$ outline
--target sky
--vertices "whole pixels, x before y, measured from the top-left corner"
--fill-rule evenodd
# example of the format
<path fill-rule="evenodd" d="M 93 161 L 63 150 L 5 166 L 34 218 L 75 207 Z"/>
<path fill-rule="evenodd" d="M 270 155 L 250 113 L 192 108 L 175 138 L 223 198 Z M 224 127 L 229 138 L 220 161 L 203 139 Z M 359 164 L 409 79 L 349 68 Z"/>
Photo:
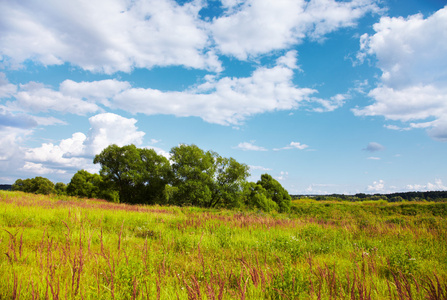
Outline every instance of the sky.
<path fill-rule="evenodd" d="M 250 181 L 257 181 L 263 173 L 272 174 L 291 194 L 374 193 L 447 190 L 447 0 L 274 0 L 74 0 L 70 1 L 2 0 L 0 4 L 0 183 L 12 183 L 16 180 L 41 176 L 66 184 L 79 169 L 98 173 L 100 166 L 93 164 L 93 157 L 110 144 L 124 145 L 133 144 L 141 148 L 151 148 L 168 157 L 170 149 L 181 144 L 194 144 L 205 150 L 212 150 L 224 157 L 232 157 L 250 167 Z"/>

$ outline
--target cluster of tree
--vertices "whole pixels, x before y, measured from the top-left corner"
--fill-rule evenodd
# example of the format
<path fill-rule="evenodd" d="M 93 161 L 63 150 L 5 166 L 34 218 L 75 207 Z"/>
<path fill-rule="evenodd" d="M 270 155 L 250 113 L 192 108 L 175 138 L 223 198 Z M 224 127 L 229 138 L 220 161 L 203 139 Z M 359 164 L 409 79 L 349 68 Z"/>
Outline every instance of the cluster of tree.
<path fill-rule="evenodd" d="M 358 201 L 367 201 L 384 200 L 390 202 L 415 201 L 447 201 L 447 191 L 427 191 L 425 192 L 408 192 L 385 194 L 370 194 L 360 193 L 353 195 L 349 195 L 339 194 L 306 196 L 302 195 L 292 195 L 292 199 L 308 198 L 312 198 L 316 200 L 337 201 L 349 201 L 353 202 Z"/>
<path fill-rule="evenodd" d="M 171 149 L 170 160 L 163 156 L 159 155 L 152 149 L 138 148 L 134 145 L 120 147 L 116 145 L 111 145 L 94 157 L 94 163 L 101 166 L 99 174 L 92 174 L 84 170 L 77 171 L 67 186 L 60 183 L 54 185 L 48 179 L 37 177 L 33 179 L 17 180 L 12 189 L 26 192 L 47 194 L 52 193 L 64 193 L 68 195 L 92 198 L 99 198 L 117 202 L 136 204 L 151 204 L 188 206 L 237 208 L 244 207 L 269 211 L 289 212 L 291 203 L 291 197 L 278 181 L 268 174 L 263 174 L 258 182 L 247 182 L 249 166 L 238 162 L 232 158 L 225 158 L 212 151 L 205 151 L 194 145 L 180 145 Z"/>
<path fill-rule="evenodd" d="M 21 191 L 29 193 L 42 194 L 48 195 L 49 194 L 66 194 L 66 185 L 61 182 L 54 184 L 53 182 L 46 178 L 40 176 L 30 179 L 19 179 L 15 181 L 11 188 L 14 191 Z"/>
<path fill-rule="evenodd" d="M 0 190 L 10 190 L 12 189 L 12 185 L 8 184 L 0 184 Z"/>

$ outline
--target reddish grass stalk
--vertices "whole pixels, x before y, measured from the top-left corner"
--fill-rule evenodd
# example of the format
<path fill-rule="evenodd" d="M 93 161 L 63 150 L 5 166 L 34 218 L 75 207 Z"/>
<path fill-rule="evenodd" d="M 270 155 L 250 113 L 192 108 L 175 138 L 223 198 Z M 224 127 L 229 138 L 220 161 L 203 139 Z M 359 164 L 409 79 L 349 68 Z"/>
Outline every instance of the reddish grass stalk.
<path fill-rule="evenodd" d="M 428 286 L 423 288 L 427 291 L 427 299 L 432 300 L 443 300 L 447 299 L 447 283 L 442 284 L 436 274 L 434 274 L 435 278 L 435 283 L 429 276 L 425 282 Z"/>
<path fill-rule="evenodd" d="M 310 292 L 310 297 L 312 298 L 315 292 L 314 288 L 314 284 L 312 280 L 312 275 L 313 271 L 312 264 L 312 257 L 310 254 L 308 258 L 309 270 L 309 274 Z M 348 279 L 349 281 L 349 276 Z"/>
<path fill-rule="evenodd" d="M 20 299 L 20 287 L 18 279 L 16 274 L 14 274 L 13 277 L 13 284 L 12 299 Z"/>
<path fill-rule="evenodd" d="M 137 299 L 138 294 L 139 296 L 138 286 L 138 282 L 136 278 L 137 277 L 133 277 L 132 284 L 133 282 L 133 289 L 132 298 L 133 300 Z"/>

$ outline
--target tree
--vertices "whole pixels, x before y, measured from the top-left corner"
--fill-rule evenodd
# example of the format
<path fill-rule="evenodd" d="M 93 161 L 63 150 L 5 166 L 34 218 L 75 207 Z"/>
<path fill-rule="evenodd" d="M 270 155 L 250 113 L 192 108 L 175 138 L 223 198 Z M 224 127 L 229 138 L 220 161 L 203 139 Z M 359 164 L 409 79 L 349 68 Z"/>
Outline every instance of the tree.
<path fill-rule="evenodd" d="M 173 176 L 172 187 L 169 188 L 169 194 L 174 204 L 181 205 L 192 205 L 204 207 L 234 207 L 239 205 L 242 191 L 242 186 L 249 174 L 247 165 L 238 163 L 234 158 L 223 158 L 216 153 L 211 151 L 205 151 L 194 145 L 180 145 L 171 149 L 171 156 Z"/>
<path fill-rule="evenodd" d="M 158 154 L 152 149 L 138 149 L 135 145 L 131 145 L 120 147 L 116 145 L 110 145 L 99 154 L 95 156 L 94 163 L 98 163 L 101 165 L 100 174 L 103 178 L 105 182 L 110 184 L 113 189 L 118 191 L 120 201 L 128 203 L 139 203 L 154 204 L 162 201 L 164 186 L 170 181 L 170 170 L 169 161 L 164 157 Z"/>
<path fill-rule="evenodd" d="M 111 188 L 103 179 L 103 177 L 98 174 L 92 174 L 85 170 L 79 170 L 72 178 L 66 189 L 68 195 L 73 196 L 89 198 L 96 198 L 103 199 L 115 202 L 119 202 L 118 197 L 118 193 Z"/>
<path fill-rule="evenodd" d="M 289 212 L 291 203 L 291 197 L 287 191 L 283 188 L 281 184 L 270 175 L 268 174 L 263 174 L 257 184 L 261 185 L 267 192 L 268 197 L 274 201 L 279 207 L 279 212 Z"/>
<path fill-rule="evenodd" d="M 278 204 L 268 197 L 267 191 L 259 184 L 252 182 L 248 182 L 244 185 L 243 196 L 243 200 L 246 207 L 259 209 L 268 212 L 275 210 L 278 210 Z"/>
<path fill-rule="evenodd" d="M 12 186 L 12 190 L 15 191 L 21 191 L 29 193 L 42 194 L 49 195 L 47 194 L 55 193 L 56 191 L 53 182 L 46 178 L 38 176 L 34 178 L 22 180 L 23 179 L 17 179 L 15 183 Z"/>
<path fill-rule="evenodd" d="M 66 195 L 67 185 L 62 182 L 57 182 L 54 187 L 57 194 L 60 195 Z"/>
<path fill-rule="evenodd" d="M 67 187 L 67 191 L 68 195 L 72 196 L 76 196 L 88 198 L 99 198 L 100 190 L 100 184 L 102 180 L 101 176 L 98 174 L 92 174 L 85 170 L 80 170 L 76 173 L 75 173 Z"/>

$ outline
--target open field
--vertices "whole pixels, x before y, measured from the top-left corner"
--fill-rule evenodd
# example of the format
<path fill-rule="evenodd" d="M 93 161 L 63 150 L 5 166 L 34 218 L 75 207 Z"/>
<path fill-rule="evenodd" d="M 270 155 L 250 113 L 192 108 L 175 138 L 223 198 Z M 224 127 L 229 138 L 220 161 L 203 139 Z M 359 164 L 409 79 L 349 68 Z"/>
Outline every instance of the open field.
<path fill-rule="evenodd" d="M 388 203 L 383 201 L 369 202 L 316 202 L 309 200 L 295 200 L 291 214 L 270 214 L 221 210 L 208 210 L 191 207 L 132 206 L 101 201 L 0 191 L 0 299 L 447 299 L 447 203 Z"/>

